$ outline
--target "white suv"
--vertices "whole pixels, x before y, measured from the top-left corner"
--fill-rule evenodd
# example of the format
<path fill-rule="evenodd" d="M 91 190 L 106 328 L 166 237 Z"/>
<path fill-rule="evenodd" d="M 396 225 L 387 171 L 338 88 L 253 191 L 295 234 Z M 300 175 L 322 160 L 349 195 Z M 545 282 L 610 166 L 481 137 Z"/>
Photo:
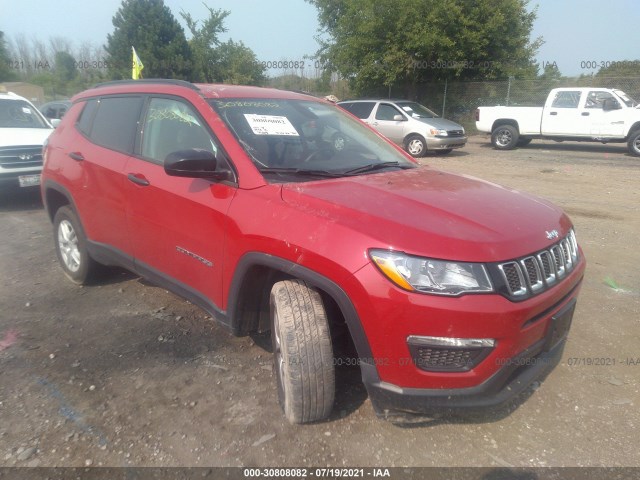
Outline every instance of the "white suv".
<path fill-rule="evenodd" d="M 0 188 L 11 186 L 18 186 L 23 187 L 36 186 L 40 184 L 40 175 L 42 168 L 42 149 L 45 141 L 53 130 L 52 126 L 33 104 L 26 99 L 10 92 L 8 93 L 0 92 Z"/>

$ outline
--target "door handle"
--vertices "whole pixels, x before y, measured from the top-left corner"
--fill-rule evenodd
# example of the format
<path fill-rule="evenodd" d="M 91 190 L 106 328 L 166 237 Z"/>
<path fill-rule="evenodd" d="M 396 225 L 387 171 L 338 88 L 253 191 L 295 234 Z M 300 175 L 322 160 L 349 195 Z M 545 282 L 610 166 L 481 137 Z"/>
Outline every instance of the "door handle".
<path fill-rule="evenodd" d="M 581 115 L 584 116 L 588 116 L 591 114 L 588 112 L 582 112 Z"/>
<path fill-rule="evenodd" d="M 150 182 L 143 176 L 139 174 L 128 173 L 127 177 L 130 181 L 138 185 L 145 186 L 149 186 Z"/>
<path fill-rule="evenodd" d="M 557 115 L 557 112 L 553 111 L 549 113 L 551 114 L 549 115 L 555 115 L 553 116 Z"/>
<path fill-rule="evenodd" d="M 84 160 L 84 156 L 79 152 L 71 152 L 67 155 L 74 160 L 78 161 L 82 161 Z"/>

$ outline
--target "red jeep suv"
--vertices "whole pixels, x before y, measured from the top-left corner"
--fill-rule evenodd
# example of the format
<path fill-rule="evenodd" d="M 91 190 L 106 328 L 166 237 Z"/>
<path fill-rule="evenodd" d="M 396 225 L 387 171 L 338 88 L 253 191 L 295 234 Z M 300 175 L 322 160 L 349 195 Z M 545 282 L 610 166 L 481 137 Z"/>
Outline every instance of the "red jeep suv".
<path fill-rule="evenodd" d="M 308 95 L 272 89 L 223 85 L 198 85 L 169 79 L 108 82 L 79 94 L 45 146 L 41 193 L 54 229 L 55 249 L 64 273 L 75 283 L 87 283 L 101 264 L 122 266 L 201 306 L 237 336 L 270 331 L 279 398 L 287 419 L 298 424 L 327 418 L 334 404 L 335 367 L 346 360 L 360 366 L 363 382 L 378 416 L 398 419 L 410 414 L 496 405 L 510 399 L 547 374 L 560 360 L 585 269 L 585 260 L 568 217 L 559 208 L 542 199 L 476 179 L 419 166 L 411 157 L 341 108 Z M 346 330 L 356 351 L 351 359 L 336 355 L 337 336 Z"/>

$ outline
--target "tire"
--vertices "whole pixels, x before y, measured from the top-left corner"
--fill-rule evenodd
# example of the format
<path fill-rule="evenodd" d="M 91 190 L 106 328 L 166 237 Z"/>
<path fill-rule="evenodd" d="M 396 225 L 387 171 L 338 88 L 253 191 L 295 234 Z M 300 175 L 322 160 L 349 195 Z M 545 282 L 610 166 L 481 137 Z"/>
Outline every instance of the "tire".
<path fill-rule="evenodd" d="M 87 241 L 78 217 L 70 207 L 64 206 L 57 210 L 54 219 L 54 239 L 57 257 L 66 276 L 72 281 L 77 284 L 83 285 L 88 283 L 96 274 L 99 266 L 89 255 L 87 249 Z"/>
<path fill-rule="evenodd" d="M 317 421 L 326 418 L 332 410 L 335 394 L 335 375 L 330 331 L 326 314 L 319 292 L 300 280 L 292 279 L 275 283 L 271 290 L 270 299 L 271 334 L 278 391 L 279 402 L 289 422 L 297 424 Z"/>
<path fill-rule="evenodd" d="M 531 143 L 532 139 L 528 138 L 520 138 L 517 143 L 517 146 L 520 147 L 526 146 Z"/>
<path fill-rule="evenodd" d="M 421 135 L 413 134 L 408 136 L 405 142 L 405 149 L 412 157 L 416 158 L 420 158 L 425 155 L 427 150 L 426 143 L 425 139 Z"/>
<path fill-rule="evenodd" d="M 630 133 L 628 142 L 627 144 L 629 153 L 634 156 L 640 156 L 640 128 Z"/>
<path fill-rule="evenodd" d="M 491 138 L 492 143 L 495 148 L 501 150 L 510 150 L 516 147 L 519 137 L 519 133 L 516 127 L 508 124 L 500 125 L 493 130 Z"/>

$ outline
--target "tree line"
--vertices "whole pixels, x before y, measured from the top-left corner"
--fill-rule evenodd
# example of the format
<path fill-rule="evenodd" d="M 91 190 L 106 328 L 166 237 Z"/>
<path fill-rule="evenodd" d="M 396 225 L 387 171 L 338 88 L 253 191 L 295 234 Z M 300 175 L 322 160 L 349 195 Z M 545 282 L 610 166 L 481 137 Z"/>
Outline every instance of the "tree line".
<path fill-rule="evenodd" d="M 305 0 L 317 8 L 320 29 L 317 37 L 320 47 L 313 57 L 321 67 L 312 73 L 290 69 L 273 78 L 268 77 L 266 67 L 242 41 L 221 41 L 221 35 L 227 32 L 225 21 L 231 12 L 206 6 L 209 16 L 199 20 L 183 10 L 177 13 L 186 26 L 186 32 L 172 11 L 160 0 L 123 0 L 112 19 L 113 28 L 104 45 L 83 44 L 75 48 L 67 38 L 53 37 L 46 43 L 39 40 L 28 41 L 23 35 L 7 40 L 0 31 L 0 81 L 23 80 L 43 86 L 49 94 L 68 96 L 101 81 L 131 78 L 131 45 L 135 48 L 144 65 L 143 76 L 147 78 L 175 78 L 194 82 L 267 85 L 327 94 L 340 90 L 341 96 L 385 95 L 390 91 L 414 99 L 423 84 L 446 81 L 481 81 L 511 78 L 547 81 L 563 77 L 555 64 L 540 65 L 534 58 L 544 39 L 530 37 L 537 9 L 528 9 L 528 0 L 378 0 Z M 601 68 L 597 75 L 640 75 L 640 61 L 614 64 Z"/>

